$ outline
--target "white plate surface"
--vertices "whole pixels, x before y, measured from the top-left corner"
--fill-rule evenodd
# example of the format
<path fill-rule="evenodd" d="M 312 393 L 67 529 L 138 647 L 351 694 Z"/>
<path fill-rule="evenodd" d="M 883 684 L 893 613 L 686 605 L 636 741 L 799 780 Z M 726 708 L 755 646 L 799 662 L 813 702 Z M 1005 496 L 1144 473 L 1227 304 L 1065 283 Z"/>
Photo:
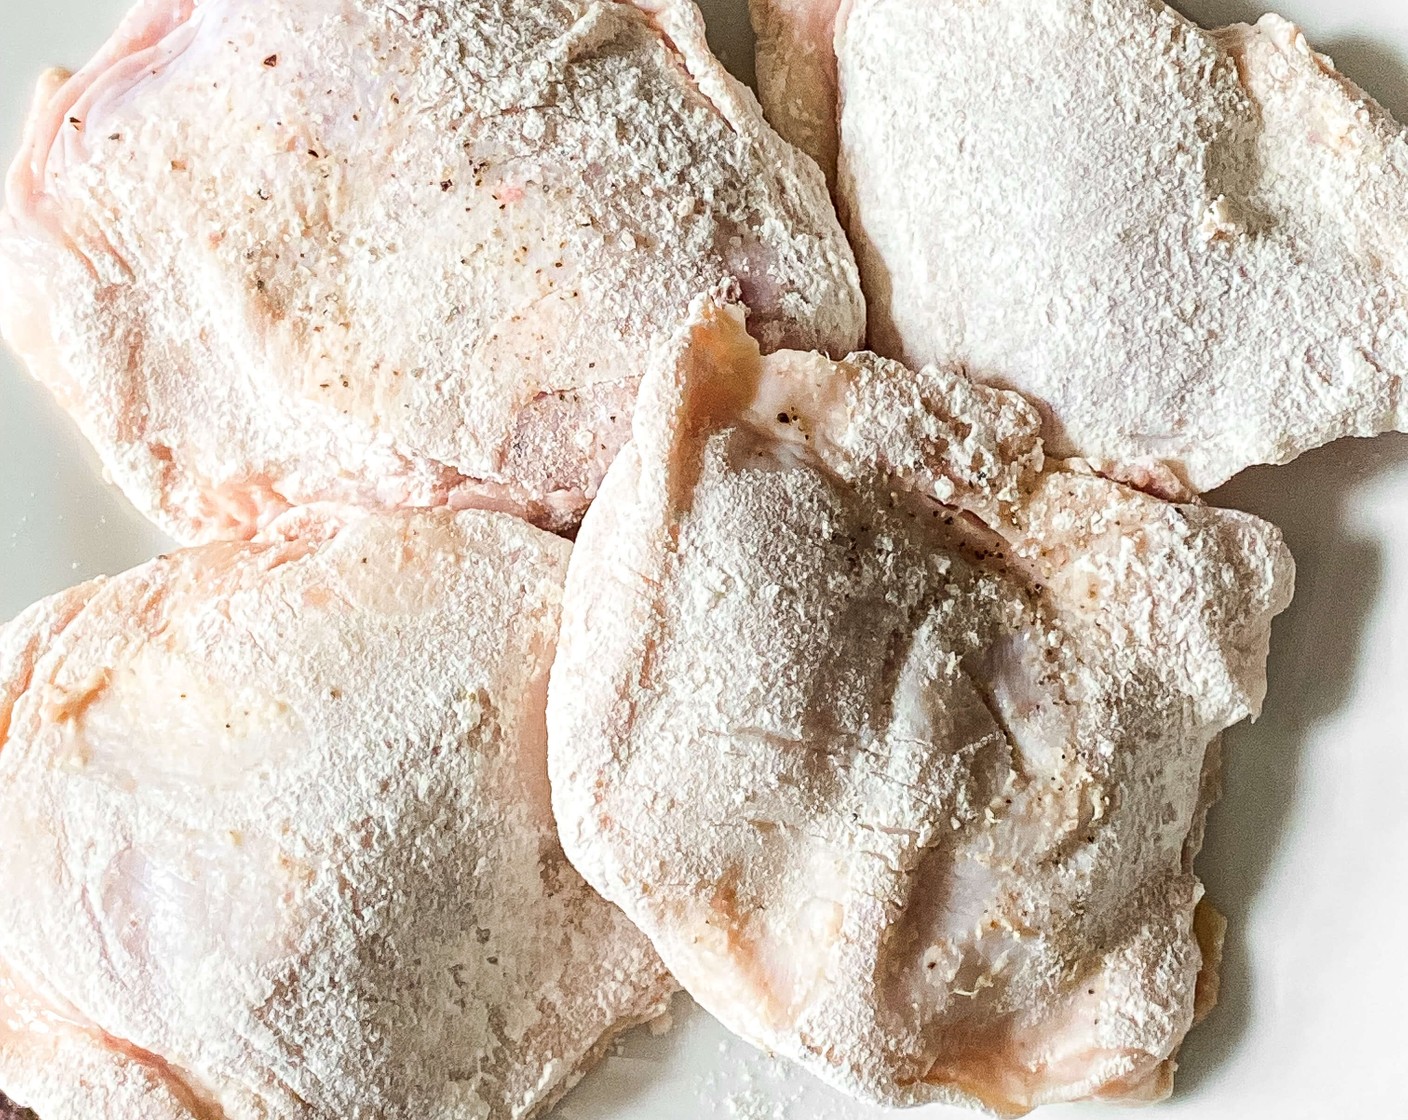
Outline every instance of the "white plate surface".
<path fill-rule="evenodd" d="M 1296 602 L 1275 627 L 1267 708 L 1260 722 L 1229 734 L 1226 788 L 1198 865 L 1212 898 L 1231 918 L 1221 1007 L 1189 1038 L 1174 1099 L 1143 1116 L 1171 1120 L 1408 1120 L 1408 435 L 1332 445 L 1283 468 L 1250 471 L 1215 496 L 1281 524 L 1300 564 Z M 154 554 L 164 543 L 99 477 L 92 455 L 46 396 L 0 353 L 0 620 L 37 598 L 95 574 L 117 572 Z M 673 1030 L 658 1038 L 638 1031 L 559 1107 L 556 1120 L 868 1120 L 892 1114 L 851 1104 L 808 1078 L 736 1041 L 682 997 Z M 6 160 L 15 147 L 33 80 L 45 65 L 84 63 L 127 9 L 124 0 L 0 0 L 0 139 Z M 1408 121 L 1408 0 L 1284 0 L 1279 11 L 1302 24 L 1311 41 L 1399 116 Z M 716 48 L 735 73 L 752 74 L 744 0 L 704 0 Z M 1207 25 L 1254 18 L 1264 9 L 1248 0 L 1183 0 L 1182 9 Z M 1122 1115 L 1124 1110 L 1091 1106 L 1045 1110 L 1051 1120 Z M 933 1107 L 904 1114 L 917 1120 L 953 1120 L 967 1113 Z"/>

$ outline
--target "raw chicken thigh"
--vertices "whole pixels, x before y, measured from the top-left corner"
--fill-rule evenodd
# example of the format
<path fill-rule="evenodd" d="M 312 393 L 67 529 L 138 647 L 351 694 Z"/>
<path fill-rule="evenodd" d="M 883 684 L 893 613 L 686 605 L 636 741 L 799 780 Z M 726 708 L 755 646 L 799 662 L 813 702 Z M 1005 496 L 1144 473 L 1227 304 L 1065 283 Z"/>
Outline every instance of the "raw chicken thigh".
<path fill-rule="evenodd" d="M 823 160 L 834 159 L 839 118 L 838 202 L 854 239 L 870 309 L 870 346 L 909 363 L 962 363 L 978 380 L 1021 390 L 1040 406 L 1051 453 L 1087 456 L 1104 472 L 1132 479 L 1162 459 L 1184 487 L 1206 491 L 1251 464 L 1280 462 L 1337 437 L 1408 428 L 1402 377 L 1408 369 L 1408 144 L 1403 127 L 1309 47 L 1299 29 L 1278 17 L 1206 32 L 1155 0 L 823 0 L 753 0 L 760 32 L 760 89 L 773 122 Z"/>
<path fill-rule="evenodd" d="M 622 440 L 648 350 L 668 337 L 700 290 L 728 291 L 747 302 L 764 346 L 811 346 L 842 353 L 859 343 L 865 322 L 854 262 L 816 169 L 765 125 L 754 99 L 708 54 L 699 13 L 687 0 L 481 0 L 403 5 L 384 0 L 143 0 L 96 59 L 75 76 L 54 72 L 42 82 L 0 220 L 0 326 L 100 451 L 107 470 L 141 508 L 182 541 L 248 536 L 292 505 L 332 499 L 375 507 L 497 505 L 558 527 L 573 523 Z"/>
<path fill-rule="evenodd" d="M 706 306 L 644 383 L 628 443 L 585 518 L 569 570 L 560 651 L 551 675 L 548 724 L 554 805 L 569 859 L 648 933 L 679 982 L 732 1030 L 859 1097 L 891 1104 L 964 1102 L 1013 1116 L 1041 1103 L 1085 1098 L 1154 1099 L 1169 1091 L 1175 1053 L 1214 981 L 1220 925 L 1190 867 L 1217 782 L 1218 734 L 1260 707 L 1270 622 L 1291 597 L 1292 563 L 1275 527 L 1243 513 L 1172 503 L 1042 458 L 1037 415 L 1021 398 L 931 366 L 917 373 L 867 353 L 836 364 L 817 354 L 760 355 L 736 312 Z"/>
<path fill-rule="evenodd" d="M 841 0 L 749 0 L 750 16 L 756 32 L 756 65 L 759 96 L 770 122 L 784 138 L 812 156 L 834 188 L 838 143 L 836 58 L 833 41 Z"/>
<path fill-rule="evenodd" d="M 532 1115 L 563 1093 L 617 1030 L 662 1013 L 673 986 L 645 939 L 568 866 L 555 835 L 546 783 L 545 696 L 569 545 L 504 514 L 431 512 L 376 515 L 316 532 L 328 519 L 304 515 L 301 541 L 208 545 L 48 599 L 0 632 L 0 888 L 15 904 L 0 923 L 0 1091 L 46 1120 L 221 1120 L 422 1117 L 504 1120 Z"/>

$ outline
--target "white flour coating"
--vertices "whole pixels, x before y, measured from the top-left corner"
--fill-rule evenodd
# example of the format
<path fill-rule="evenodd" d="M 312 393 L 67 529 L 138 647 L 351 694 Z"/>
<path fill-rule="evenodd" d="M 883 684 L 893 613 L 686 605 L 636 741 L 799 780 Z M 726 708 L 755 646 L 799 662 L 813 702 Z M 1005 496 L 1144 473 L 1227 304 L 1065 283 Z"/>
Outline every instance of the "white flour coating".
<path fill-rule="evenodd" d="M 1202 891 L 1190 868 L 1216 781 L 1217 734 L 1260 708 L 1270 623 L 1291 597 L 1292 563 L 1275 527 L 1239 512 L 1175 504 L 1042 458 L 1036 412 L 1020 398 L 931 366 L 919 373 L 866 353 L 839 363 L 788 351 L 762 359 L 736 314 L 706 305 L 644 380 L 632 436 L 585 518 L 569 570 L 561 641 L 549 691 L 550 777 L 563 844 L 575 866 L 646 931 L 680 983 L 731 1030 L 859 1097 L 894 1105 L 956 1101 L 1014 1115 L 1043 1102 L 1088 1098 L 1153 1099 L 1168 1092 L 1176 1049 L 1210 991 L 1198 973 L 1216 967 L 1216 918 L 1194 916 Z"/>
<path fill-rule="evenodd" d="M 707 53 L 702 20 L 689 0 L 481 0 L 413 4 L 373 0 L 143 0 L 96 59 L 75 77 L 53 72 L 42 83 L 0 221 L 0 327 L 100 451 L 107 470 L 145 512 L 181 541 L 250 536 L 291 505 L 331 499 L 374 507 L 496 505 L 558 527 L 574 522 L 627 431 L 634 390 L 652 343 L 668 337 L 700 290 L 728 291 L 751 306 L 763 345 L 821 347 L 841 354 L 860 343 L 865 318 L 853 258 L 816 169 L 765 125 L 755 100 Z"/>
<path fill-rule="evenodd" d="M 589 889 L 563 858 L 549 810 L 544 705 L 569 545 L 504 514 L 437 511 L 360 517 L 311 541 L 220 544 L 189 550 L 46 600 L 0 631 L 0 888 L 17 900 L 0 923 L 0 1090 L 47 1120 L 220 1120 L 417 1117 L 517 1120 L 540 1111 L 567 1089 L 618 1030 L 663 1012 L 673 985 L 643 936 Z"/>
<path fill-rule="evenodd" d="M 833 36 L 842 0 L 749 0 L 750 15 L 756 34 L 756 66 L 759 97 L 768 120 L 782 137 L 812 156 L 824 172 L 829 185 L 834 186 L 838 138 L 836 68 Z"/>
<path fill-rule="evenodd" d="M 825 66 L 839 67 L 841 152 L 836 196 L 856 248 L 870 311 L 870 346 L 911 364 L 960 363 L 980 380 L 1021 390 L 1042 409 L 1051 454 L 1084 456 L 1112 475 L 1131 478 L 1163 459 L 1193 491 L 1209 490 L 1252 463 L 1280 463 L 1334 438 L 1408 428 L 1402 378 L 1408 367 L 1408 145 L 1402 125 L 1309 48 L 1298 27 L 1270 14 L 1258 23 L 1205 32 L 1156 0 L 849 0 L 836 19 L 837 1 L 755 0 L 775 29 L 759 53 L 760 85 L 771 120 L 795 138 L 797 114 L 836 119 Z M 789 69 L 765 73 L 772 57 L 787 58 Z"/>

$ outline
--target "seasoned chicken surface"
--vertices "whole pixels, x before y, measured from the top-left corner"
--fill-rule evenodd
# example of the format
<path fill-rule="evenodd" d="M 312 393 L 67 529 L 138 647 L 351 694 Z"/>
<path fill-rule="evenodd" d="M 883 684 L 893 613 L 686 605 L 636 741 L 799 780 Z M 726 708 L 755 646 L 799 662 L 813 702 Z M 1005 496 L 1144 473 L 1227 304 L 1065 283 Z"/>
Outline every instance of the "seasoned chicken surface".
<path fill-rule="evenodd" d="M 1086 456 L 1106 472 L 1131 479 L 1162 459 L 1192 491 L 1208 490 L 1250 464 L 1282 462 L 1336 437 L 1408 428 L 1403 377 L 1408 368 L 1408 144 L 1403 127 L 1309 47 L 1298 28 L 1278 17 L 1206 32 L 1155 0 L 849 0 L 762 0 L 753 0 L 760 30 L 760 89 L 773 122 L 826 161 L 837 137 L 814 122 L 840 122 L 837 198 L 856 246 L 870 310 L 870 346 L 912 364 L 961 362 L 978 380 L 1021 390 L 1039 405 L 1052 454 Z"/>
<path fill-rule="evenodd" d="M 916 373 L 867 353 L 836 364 L 814 353 L 759 354 L 736 312 L 705 307 L 643 384 L 633 435 L 584 520 L 568 573 L 562 636 L 549 691 L 550 776 L 565 850 L 587 879 L 637 921 L 687 990 L 734 1031 L 859 1097 L 889 1104 L 966 1103 L 1014 1116 L 1040 1103 L 1087 1098 L 1152 1100 L 1168 1092 L 1176 1049 L 1211 990 L 1221 930 L 1190 867 L 1216 783 L 1218 733 L 1259 710 L 1270 622 L 1291 596 L 1292 562 L 1275 528 L 1247 514 L 1173 503 L 1043 458 L 1036 412 L 1020 398 L 933 366 Z"/>
<path fill-rule="evenodd" d="M 784 138 L 812 156 L 824 172 L 829 184 L 834 187 L 838 136 L 838 100 L 836 60 L 833 38 L 842 0 L 749 0 L 750 15 L 756 34 L 756 64 L 759 98 L 770 122 Z"/>
<path fill-rule="evenodd" d="M 673 987 L 645 939 L 570 868 L 555 836 L 546 781 L 545 696 L 569 545 L 504 514 L 432 512 L 377 515 L 340 526 L 305 516 L 298 541 L 208 545 L 45 600 L 0 631 L 0 890 L 13 902 L 0 921 L 0 1091 L 46 1120 L 369 1120 L 395 1116 L 506 1120 L 534 1114 L 565 1091 L 616 1030 L 661 1013 Z"/>
<path fill-rule="evenodd" d="M 756 103 L 708 54 L 700 15 L 688 0 L 469 0 L 409 5 L 383 0 L 143 0 L 95 59 L 75 75 L 53 72 L 42 81 L 0 220 L 0 328 L 100 450 L 107 470 L 145 512 L 181 541 L 249 536 L 292 505 L 331 499 L 374 507 L 500 505 L 557 528 L 574 522 L 622 440 L 648 349 L 668 337 L 699 290 L 728 292 L 748 303 L 762 344 L 846 351 L 860 342 L 865 320 L 853 258 L 816 169 L 765 125 Z"/>

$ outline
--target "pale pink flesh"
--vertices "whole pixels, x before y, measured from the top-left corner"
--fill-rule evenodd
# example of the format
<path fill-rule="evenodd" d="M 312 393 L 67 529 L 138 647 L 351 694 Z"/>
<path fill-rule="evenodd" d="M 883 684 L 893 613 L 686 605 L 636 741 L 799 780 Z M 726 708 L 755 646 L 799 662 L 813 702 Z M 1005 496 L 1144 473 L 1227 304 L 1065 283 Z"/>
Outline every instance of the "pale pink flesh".
<path fill-rule="evenodd" d="M 86 1120 L 93 1115 L 190 1120 L 256 1116 L 341 1119 L 352 1114 L 522 1117 L 546 1107 L 570 1085 L 614 1032 L 661 1012 L 673 986 L 643 938 L 572 873 L 554 839 L 546 776 L 545 704 L 567 543 L 504 515 L 442 511 L 381 515 L 327 509 L 299 513 L 298 539 L 204 546 L 42 603 L 0 631 L 0 785 L 8 810 L 0 821 L 0 891 L 23 902 L 0 926 L 0 1090 L 48 1120 Z"/>
<path fill-rule="evenodd" d="M 412 16 L 372 0 L 206 0 L 139 4 L 101 54 L 76 75 L 46 78 L 7 186 L 8 216 L 0 220 L 0 327 L 98 448 L 109 472 L 141 508 L 182 540 L 250 535 L 292 505 L 329 500 L 377 506 L 513 508 L 556 528 L 573 523 L 626 434 L 636 383 L 649 352 L 701 290 L 728 291 L 751 302 L 763 342 L 846 350 L 859 343 L 864 320 L 853 261 L 816 170 L 767 128 L 750 99 L 707 53 L 697 11 L 675 0 L 646 7 L 595 0 L 549 9 L 527 2 L 424 5 Z"/>
<path fill-rule="evenodd" d="M 1102 474 L 1173 496 L 1207 492 L 1255 463 L 1281 463 L 1334 439 L 1408 429 L 1408 297 L 1408 129 L 1308 42 L 1300 27 L 1276 15 L 1207 31 L 1161 0 L 850 0 L 754 0 L 761 96 L 770 119 L 837 166 L 833 192 L 857 253 L 868 302 L 870 348 L 911 365 L 959 365 L 981 381 L 1021 392 L 1041 408 L 1050 453 L 1080 457 Z"/>
<path fill-rule="evenodd" d="M 555 814 L 573 863 L 648 933 L 683 986 L 732 1030 L 862 1098 L 895 1105 L 959 1101 L 1014 1115 L 1043 1103 L 1090 1098 L 1141 1100 L 1167 1095 L 1175 1052 L 1207 997 L 1193 860 L 1214 782 L 1205 776 L 1218 733 L 1260 706 L 1270 620 L 1289 600 L 1292 564 L 1274 528 L 1240 513 L 1171 504 L 1065 464 L 1043 464 L 1036 412 L 1020 398 L 932 368 L 915 372 L 865 353 L 837 364 L 815 354 L 760 355 L 733 314 L 704 304 L 642 386 L 632 442 L 612 467 L 577 539 L 548 707 Z"/>
<path fill-rule="evenodd" d="M 750 0 L 750 8 L 757 39 L 757 65 L 760 100 L 769 121 L 780 134 L 815 159 L 833 187 L 836 173 L 839 94 L 834 42 L 853 0 Z"/>

